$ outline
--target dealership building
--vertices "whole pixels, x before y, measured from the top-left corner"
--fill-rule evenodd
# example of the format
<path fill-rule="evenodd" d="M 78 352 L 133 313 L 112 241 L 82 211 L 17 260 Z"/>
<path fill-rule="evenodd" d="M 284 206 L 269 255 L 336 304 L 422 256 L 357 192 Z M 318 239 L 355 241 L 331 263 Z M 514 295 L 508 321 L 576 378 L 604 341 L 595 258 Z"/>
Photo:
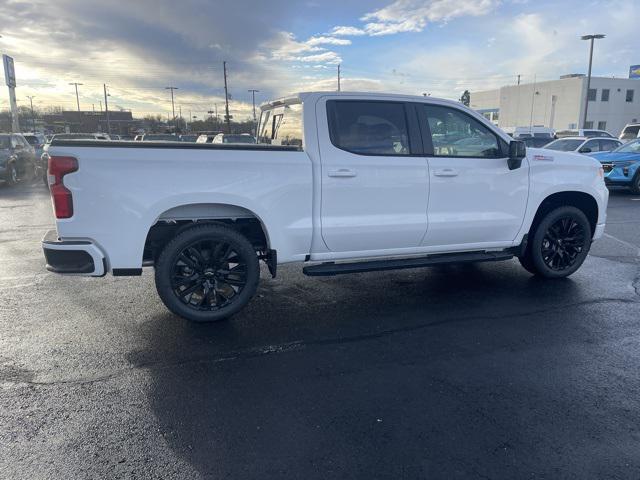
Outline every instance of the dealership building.
<path fill-rule="evenodd" d="M 475 92 L 471 93 L 470 107 L 484 115 L 500 127 L 545 126 L 557 130 L 582 128 L 585 98 L 587 94 L 587 78 L 581 74 L 564 75 L 556 80 L 508 86 L 493 90 Z M 617 137 L 626 124 L 640 121 L 640 79 L 632 78 L 620 78 L 592 77 L 589 92 L 589 103 L 585 128 L 594 128 L 608 131 Z"/>

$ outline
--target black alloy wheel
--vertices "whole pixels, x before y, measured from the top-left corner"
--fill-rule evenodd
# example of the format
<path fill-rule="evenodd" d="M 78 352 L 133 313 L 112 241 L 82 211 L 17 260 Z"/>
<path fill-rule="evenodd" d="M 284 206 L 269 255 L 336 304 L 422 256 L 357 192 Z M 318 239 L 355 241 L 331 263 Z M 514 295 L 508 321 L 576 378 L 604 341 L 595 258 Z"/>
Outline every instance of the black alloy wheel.
<path fill-rule="evenodd" d="M 562 271 L 571 268 L 576 262 L 585 246 L 586 233 L 582 225 L 571 216 L 566 216 L 560 218 L 548 227 L 542 240 L 542 256 L 545 263 L 551 270 L 558 271 Z"/>
<path fill-rule="evenodd" d="M 224 225 L 216 224 L 205 224 L 192 227 L 175 236 L 165 247 L 158 258 L 155 275 L 157 291 L 168 309 L 184 318 L 198 322 L 211 322 L 225 319 L 237 312 L 246 305 L 255 293 L 259 278 L 259 270 L 258 257 L 254 248 L 248 240 L 238 232 Z"/>
<path fill-rule="evenodd" d="M 174 259 L 173 272 L 171 281 L 174 294 L 185 304 L 198 310 L 215 311 L 228 306 L 236 300 L 247 282 L 247 265 L 245 260 L 236 252 L 231 244 L 214 240 L 201 240 L 192 243 L 181 250 Z"/>

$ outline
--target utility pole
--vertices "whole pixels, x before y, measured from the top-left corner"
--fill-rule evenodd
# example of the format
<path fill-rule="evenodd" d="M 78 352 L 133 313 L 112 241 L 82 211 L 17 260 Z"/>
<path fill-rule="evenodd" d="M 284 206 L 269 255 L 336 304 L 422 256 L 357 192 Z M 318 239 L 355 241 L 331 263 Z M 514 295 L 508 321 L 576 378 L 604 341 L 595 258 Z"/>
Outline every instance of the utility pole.
<path fill-rule="evenodd" d="M 230 118 L 229 112 L 228 91 L 227 78 L 226 61 L 223 61 L 224 84 L 225 96 L 225 121 L 227 128 L 227 133 L 231 133 L 230 122 L 231 116 Z"/>
<path fill-rule="evenodd" d="M 341 90 L 341 64 L 338 64 L 337 69 L 337 89 L 339 93 Z"/>
<path fill-rule="evenodd" d="M 33 98 L 35 98 L 35 96 L 27 96 L 27 97 L 30 101 L 31 114 L 32 122 L 32 132 L 34 133 L 36 132 L 35 123 L 35 118 L 33 106 Z"/>
<path fill-rule="evenodd" d="M 583 40 L 590 40 L 590 47 L 589 62 L 587 80 L 586 94 L 585 101 L 582 124 L 583 128 L 587 128 L 586 124 L 587 120 L 587 116 L 589 99 L 590 81 L 591 81 L 592 63 L 593 55 L 594 39 L 601 39 L 605 38 L 605 34 L 593 34 L 591 35 L 585 35 L 580 38 Z"/>
<path fill-rule="evenodd" d="M 536 75 L 534 75 L 534 79 L 532 97 L 531 107 L 530 120 L 530 129 L 529 133 L 532 134 L 533 119 L 534 111 L 534 107 L 536 91 Z"/>
<path fill-rule="evenodd" d="M 70 85 L 74 85 L 75 86 L 75 90 L 77 103 L 77 111 L 80 112 L 79 97 L 78 90 L 78 86 L 82 86 L 84 84 L 76 82 L 72 82 L 68 84 Z"/>
<path fill-rule="evenodd" d="M 254 136 L 258 137 L 257 136 L 257 119 L 256 114 L 255 97 L 255 93 L 259 93 L 259 90 L 254 89 L 250 89 L 247 91 L 252 93 L 253 118 L 253 122 L 254 124 L 253 128 L 254 132 Z"/>
<path fill-rule="evenodd" d="M 108 107 L 108 101 L 107 96 L 108 98 L 107 88 L 106 84 L 103 84 L 104 92 L 105 108 L 107 124 L 107 133 L 110 134 L 111 132 L 110 125 L 110 121 Z"/>
<path fill-rule="evenodd" d="M 520 85 L 521 74 L 518 74 L 517 77 L 517 85 Z"/>
<path fill-rule="evenodd" d="M 257 120 L 256 114 L 255 101 L 255 93 L 258 93 L 259 91 L 260 90 L 253 89 L 249 89 L 248 92 L 252 93 L 252 97 L 253 113 L 253 120 L 255 124 Z"/>
<path fill-rule="evenodd" d="M 175 113 L 174 96 L 174 90 L 177 90 L 178 88 L 173 86 L 165 87 L 165 89 L 167 89 L 171 91 L 172 112 L 172 116 L 174 125 L 174 133 L 177 128 L 176 121 Z"/>

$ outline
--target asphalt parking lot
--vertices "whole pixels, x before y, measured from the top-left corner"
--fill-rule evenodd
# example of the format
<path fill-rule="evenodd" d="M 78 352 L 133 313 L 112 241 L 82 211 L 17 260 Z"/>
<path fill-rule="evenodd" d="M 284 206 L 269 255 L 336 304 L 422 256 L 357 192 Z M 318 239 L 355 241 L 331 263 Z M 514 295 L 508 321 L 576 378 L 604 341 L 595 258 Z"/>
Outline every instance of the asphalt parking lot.
<path fill-rule="evenodd" d="M 337 479 L 492 478 L 640 478 L 640 198 L 624 191 L 611 192 L 606 236 L 595 244 L 583 268 L 569 279 L 553 282 L 532 278 L 516 261 L 315 279 L 302 276 L 299 267 L 282 268 L 276 280 L 265 277 L 252 304 L 228 323 L 194 326 L 169 314 L 156 296 L 151 270 L 139 278 L 77 278 L 56 276 L 45 271 L 39 241 L 53 222 L 47 190 L 39 184 L 0 189 L 0 479 L 91 478 L 264 478 Z"/>

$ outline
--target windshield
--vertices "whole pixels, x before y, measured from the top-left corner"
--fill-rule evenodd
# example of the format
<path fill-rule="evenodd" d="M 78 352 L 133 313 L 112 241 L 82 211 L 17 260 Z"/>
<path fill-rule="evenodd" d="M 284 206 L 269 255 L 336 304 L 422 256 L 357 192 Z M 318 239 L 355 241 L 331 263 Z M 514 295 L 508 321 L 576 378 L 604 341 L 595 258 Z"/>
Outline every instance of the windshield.
<path fill-rule="evenodd" d="M 303 135 L 302 114 L 302 104 L 299 103 L 295 104 L 277 106 L 263 111 L 260 119 L 259 128 L 258 143 L 264 144 L 281 145 L 290 145 L 302 148 Z"/>
<path fill-rule="evenodd" d="M 612 151 L 615 151 L 613 152 L 628 153 L 633 153 L 640 154 L 640 140 L 636 140 L 628 143 Z"/>
<path fill-rule="evenodd" d="M 40 143 L 37 137 L 33 135 L 23 135 L 24 137 L 30 145 L 36 145 Z"/>
<path fill-rule="evenodd" d="M 585 141 L 581 139 L 561 139 L 552 142 L 545 146 L 546 149 L 561 151 L 574 151 Z"/>

